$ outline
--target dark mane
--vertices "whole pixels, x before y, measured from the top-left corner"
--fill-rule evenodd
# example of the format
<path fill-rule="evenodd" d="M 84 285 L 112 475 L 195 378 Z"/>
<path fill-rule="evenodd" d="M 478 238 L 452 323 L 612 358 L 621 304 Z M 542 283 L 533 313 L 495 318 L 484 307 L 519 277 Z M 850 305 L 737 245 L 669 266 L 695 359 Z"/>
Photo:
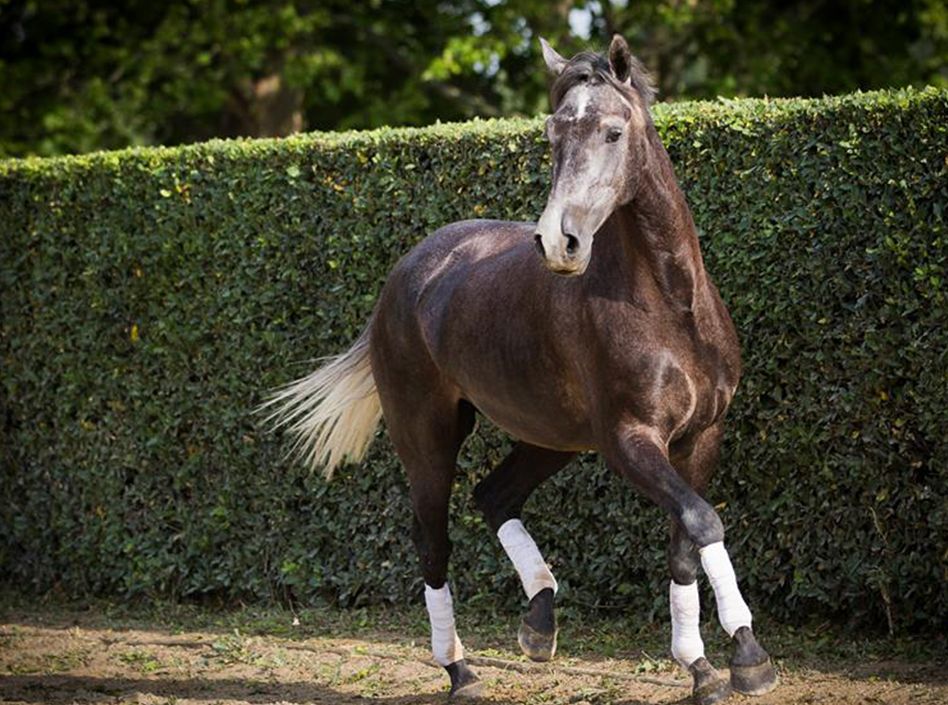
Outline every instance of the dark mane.
<path fill-rule="evenodd" d="M 552 111 L 556 110 L 560 102 L 569 90 L 579 83 L 590 82 L 608 82 L 619 91 L 628 90 L 627 86 L 616 79 L 611 70 L 608 59 L 604 56 L 587 50 L 574 56 L 555 80 L 551 88 L 550 95 Z M 631 71 L 630 80 L 632 88 L 638 93 L 646 106 L 653 102 L 656 91 L 650 76 L 642 63 L 636 57 L 631 57 Z"/>

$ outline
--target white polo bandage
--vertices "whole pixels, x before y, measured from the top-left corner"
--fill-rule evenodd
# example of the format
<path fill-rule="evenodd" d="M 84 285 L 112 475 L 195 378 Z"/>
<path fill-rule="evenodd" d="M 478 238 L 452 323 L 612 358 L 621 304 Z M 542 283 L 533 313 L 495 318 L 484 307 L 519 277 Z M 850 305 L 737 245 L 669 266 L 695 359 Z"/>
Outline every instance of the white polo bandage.
<path fill-rule="evenodd" d="M 447 666 L 463 658 L 464 654 L 462 645 L 456 632 L 452 598 L 448 584 L 446 583 L 441 588 L 435 589 L 425 584 L 425 601 L 430 620 L 432 652 L 435 660 L 442 666 Z"/>
<path fill-rule="evenodd" d="M 499 529 L 497 533 L 502 546 L 513 564 L 520 578 L 525 593 L 528 599 L 532 599 L 537 593 L 546 588 L 551 588 L 555 594 L 558 586 L 551 572 L 545 562 L 536 544 L 519 519 L 512 519 L 505 522 Z"/>
<path fill-rule="evenodd" d="M 674 658 L 686 669 L 699 658 L 704 657 L 704 646 L 700 633 L 700 602 L 697 580 L 689 585 L 679 585 L 673 579 L 670 583 L 669 595 L 672 631 L 671 651 Z"/>
<path fill-rule="evenodd" d="M 735 574 L 727 551 L 721 541 L 704 547 L 699 550 L 702 566 L 711 583 L 715 596 L 720 624 L 731 637 L 742 626 L 751 626 L 752 615 L 739 590 Z"/>

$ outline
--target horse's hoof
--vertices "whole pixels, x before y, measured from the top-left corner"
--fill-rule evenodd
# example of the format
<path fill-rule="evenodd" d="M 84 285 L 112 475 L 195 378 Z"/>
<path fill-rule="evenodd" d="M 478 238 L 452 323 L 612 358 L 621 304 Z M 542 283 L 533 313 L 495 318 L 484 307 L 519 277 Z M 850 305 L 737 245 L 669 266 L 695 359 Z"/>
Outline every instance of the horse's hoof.
<path fill-rule="evenodd" d="M 467 665 L 465 660 L 461 659 L 445 667 L 451 680 L 451 687 L 449 695 L 450 699 L 480 697 L 483 693 L 483 684 L 478 678 L 471 668 Z"/>
<path fill-rule="evenodd" d="M 552 588 L 544 588 L 531 598 L 528 613 L 523 617 L 518 632 L 518 642 L 524 654 L 533 661 L 544 662 L 551 660 L 555 654 L 557 642 L 557 629 L 554 608 L 554 592 Z"/>
<path fill-rule="evenodd" d="M 767 653 L 758 643 L 749 627 L 741 627 L 734 635 L 735 651 L 730 663 L 731 684 L 734 690 L 745 695 L 761 695 L 771 691 L 776 687 L 778 681 L 776 673 L 770 657 Z"/>
<path fill-rule="evenodd" d="M 753 666 L 731 666 L 731 684 L 734 690 L 742 694 L 755 696 L 767 693 L 774 689 L 778 682 L 777 676 L 769 656 L 766 662 Z"/>
<path fill-rule="evenodd" d="M 482 697 L 484 693 L 484 684 L 475 677 L 474 681 L 451 691 L 449 695 L 449 699 L 455 699 L 478 698 Z"/>
<path fill-rule="evenodd" d="M 732 694 L 732 688 L 730 682 L 719 674 L 705 657 L 701 657 L 689 666 L 689 670 L 693 677 L 693 691 L 692 698 L 694 705 L 711 705 L 722 701 Z"/>
<path fill-rule="evenodd" d="M 518 642 L 524 654 L 533 661 L 544 662 L 551 660 L 555 654 L 557 643 L 557 633 L 556 629 L 551 633 L 545 634 L 532 628 L 526 621 L 522 621 L 518 631 Z"/>

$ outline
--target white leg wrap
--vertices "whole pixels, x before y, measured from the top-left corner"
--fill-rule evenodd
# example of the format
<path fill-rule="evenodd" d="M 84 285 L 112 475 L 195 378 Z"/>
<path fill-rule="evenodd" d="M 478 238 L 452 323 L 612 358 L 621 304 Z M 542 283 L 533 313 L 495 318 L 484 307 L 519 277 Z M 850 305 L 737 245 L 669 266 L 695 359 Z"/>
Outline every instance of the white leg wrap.
<path fill-rule="evenodd" d="M 703 568 L 711 583 L 716 599 L 719 621 L 730 637 L 741 627 L 746 626 L 751 627 L 752 615 L 738 588 L 736 576 L 727 551 L 722 541 L 700 548 L 700 555 Z"/>
<path fill-rule="evenodd" d="M 699 626 L 700 618 L 700 602 L 697 580 L 689 585 L 679 585 L 672 579 L 669 592 L 672 629 L 672 638 L 671 649 L 673 657 L 686 669 L 699 658 L 705 655 L 703 642 L 701 638 Z"/>
<path fill-rule="evenodd" d="M 552 588 L 555 594 L 558 586 L 551 572 L 545 562 L 536 544 L 519 519 L 511 519 L 504 523 L 497 532 L 502 546 L 513 564 L 521 580 L 524 591 L 528 599 L 532 599 L 537 593 L 546 588 Z"/>
<path fill-rule="evenodd" d="M 452 598 L 448 584 L 436 590 L 425 584 L 425 600 L 430 620 L 432 651 L 435 660 L 442 666 L 447 666 L 463 658 L 464 654 L 462 645 L 456 632 Z"/>

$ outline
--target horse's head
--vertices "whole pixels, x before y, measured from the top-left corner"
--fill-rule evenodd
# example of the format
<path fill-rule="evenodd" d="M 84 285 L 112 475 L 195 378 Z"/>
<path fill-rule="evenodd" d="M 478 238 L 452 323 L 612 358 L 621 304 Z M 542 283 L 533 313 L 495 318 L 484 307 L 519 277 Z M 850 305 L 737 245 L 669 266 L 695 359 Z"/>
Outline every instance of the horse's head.
<path fill-rule="evenodd" d="M 647 75 L 621 36 L 617 35 L 612 40 L 608 58 L 585 51 L 567 61 L 541 38 L 544 60 L 556 78 L 551 89 L 552 116 L 547 119 L 546 132 L 553 152 L 553 181 L 547 204 L 539 220 L 535 236 L 537 248 L 551 271 L 566 275 L 581 275 L 589 263 L 594 235 L 616 208 L 630 201 L 634 195 L 644 166 L 648 107 L 653 92 Z"/>

